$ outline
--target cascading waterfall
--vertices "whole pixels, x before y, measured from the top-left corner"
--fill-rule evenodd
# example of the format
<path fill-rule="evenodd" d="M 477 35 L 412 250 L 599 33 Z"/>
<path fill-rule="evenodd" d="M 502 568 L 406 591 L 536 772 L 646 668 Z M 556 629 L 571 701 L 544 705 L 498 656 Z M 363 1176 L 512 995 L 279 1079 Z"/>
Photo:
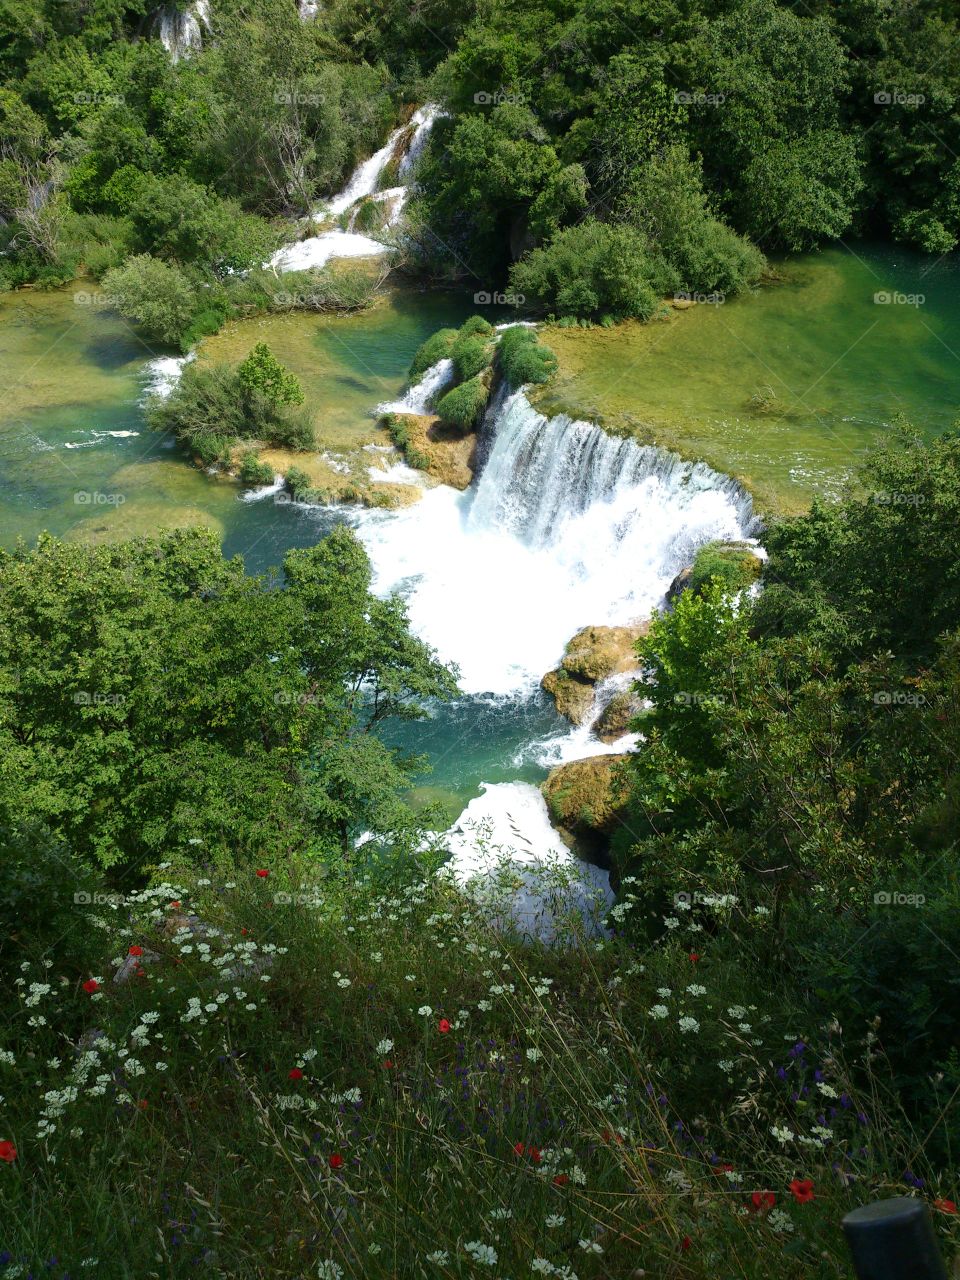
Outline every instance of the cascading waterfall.
<path fill-rule="evenodd" d="M 343 190 L 319 207 L 310 221 L 324 220 L 345 214 L 367 196 L 391 203 L 386 226 L 397 226 L 410 191 L 416 161 L 426 145 L 431 130 L 441 111 L 435 104 L 427 104 L 415 112 L 408 124 L 393 131 L 380 149 L 357 167 Z M 328 230 L 280 250 L 271 259 L 269 265 L 279 271 L 302 270 L 322 266 L 332 258 L 376 256 L 390 251 L 390 246 L 363 234 L 337 228 Z M 401 186 L 380 191 L 383 174 L 412 128 L 413 132 L 399 166 Z"/>
<path fill-rule="evenodd" d="M 622 623 L 647 617 L 662 601 L 671 579 L 704 541 L 749 538 L 754 522 L 751 499 L 734 481 L 663 451 L 610 436 L 591 423 L 540 415 L 521 391 L 501 396 L 487 418 L 484 468 L 464 495 L 442 486 L 427 491 L 418 505 L 396 513 L 365 512 L 356 519 L 373 564 L 377 590 L 402 589 L 414 629 L 461 669 L 461 686 L 468 694 L 523 698 L 534 693 L 543 674 L 555 665 L 571 635 L 587 624 Z"/>
<path fill-rule="evenodd" d="M 156 17 L 156 30 L 159 39 L 174 63 L 202 47 L 203 31 L 210 28 L 210 0 L 196 0 L 188 9 L 181 9 L 175 5 L 168 5 L 159 11 Z"/>
<path fill-rule="evenodd" d="M 453 361 L 446 357 L 427 369 L 420 381 L 409 387 L 399 399 L 379 404 L 377 410 L 379 414 L 392 413 L 418 415 L 424 415 L 430 413 L 440 392 L 452 382 L 454 374 Z"/>

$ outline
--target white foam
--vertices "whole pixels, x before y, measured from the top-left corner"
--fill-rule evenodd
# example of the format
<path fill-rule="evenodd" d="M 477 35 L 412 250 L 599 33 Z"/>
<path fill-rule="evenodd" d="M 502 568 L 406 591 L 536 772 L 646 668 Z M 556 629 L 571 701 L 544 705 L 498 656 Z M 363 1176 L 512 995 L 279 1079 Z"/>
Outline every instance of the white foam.
<path fill-rule="evenodd" d="M 524 934 L 550 943 L 569 935 L 571 914 L 581 917 L 589 934 L 603 933 L 603 917 L 613 902 L 608 872 L 574 857 L 551 825 L 546 804 L 539 790 L 528 783 L 483 784 L 483 794 L 471 802 L 443 838 L 451 856 L 446 868 L 455 881 L 488 907 L 496 922 L 513 925 Z"/>
<path fill-rule="evenodd" d="M 238 496 L 240 500 L 249 503 L 258 502 L 281 493 L 285 488 L 285 480 L 282 474 L 275 474 L 271 482 L 246 491 Z"/>
<path fill-rule="evenodd" d="M 451 383 L 454 376 L 454 368 L 452 359 L 444 358 L 427 369 L 420 381 L 412 386 L 397 400 L 382 403 L 377 406 L 378 413 L 393 413 L 423 415 L 431 412 L 439 393 Z"/>
<path fill-rule="evenodd" d="M 357 258 L 378 256 L 390 251 L 389 247 L 366 236 L 351 232 L 334 229 L 305 239 L 278 251 L 270 259 L 269 266 L 281 271 L 300 271 L 322 267 L 333 258 Z"/>
<path fill-rule="evenodd" d="M 150 396 L 167 398 L 179 381 L 185 366 L 197 358 L 194 352 L 180 357 L 159 357 L 147 363 L 143 370 L 145 381 L 144 391 L 139 402 L 142 406 Z"/>

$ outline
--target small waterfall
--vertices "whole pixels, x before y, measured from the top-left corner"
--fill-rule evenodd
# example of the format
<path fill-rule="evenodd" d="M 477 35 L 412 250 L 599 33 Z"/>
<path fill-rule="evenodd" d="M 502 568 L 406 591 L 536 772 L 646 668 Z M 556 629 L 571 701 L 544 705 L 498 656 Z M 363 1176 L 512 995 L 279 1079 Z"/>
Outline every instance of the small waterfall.
<path fill-rule="evenodd" d="M 399 400 L 378 404 L 377 412 L 381 414 L 390 413 L 421 415 L 430 413 L 440 392 L 446 388 L 452 380 L 454 372 L 452 359 L 445 358 L 428 368 L 419 382 L 410 387 Z"/>
<path fill-rule="evenodd" d="M 183 10 L 175 5 L 169 4 L 159 11 L 155 19 L 157 35 L 173 62 L 203 47 L 203 29 L 210 30 L 210 0 L 196 0 L 189 8 Z"/>
<path fill-rule="evenodd" d="M 623 623 L 648 617 L 662 601 L 671 580 L 704 541 L 748 538 L 755 524 L 750 497 L 735 482 L 704 465 L 687 463 L 664 451 L 607 435 L 594 424 L 538 414 L 522 392 L 503 393 L 488 415 L 484 430 L 485 460 L 472 488 L 462 495 L 442 485 L 427 491 L 418 506 L 394 513 L 367 512 L 357 517 L 358 530 L 371 555 L 377 591 L 403 590 L 415 631 L 436 647 L 444 659 L 458 663 L 465 693 L 528 697 L 559 659 L 569 638 L 585 625 Z"/>
<path fill-rule="evenodd" d="M 392 202 L 386 226 L 394 227 L 399 223 L 410 190 L 416 159 L 422 154 L 434 122 L 441 113 L 436 104 L 428 104 L 415 112 L 409 123 L 393 131 L 380 149 L 356 168 L 344 189 L 320 206 L 314 215 L 315 220 L 338 217 L 352 209 L 360 200 L 369 197 Z M 351 217 L 348 230 L 335 229 L 322 232 L 279 251 L 271 259 L 269 265 L 279 271 L 302 270 L 322 266 L 332 258 L 373 256 L 389 252 L 389 246 L 352 230 L 353 222 Z M 413 132 L 398 169 L 402 186 L 381 191 L 380 186 L 383 174 L 412 128 Z"/>

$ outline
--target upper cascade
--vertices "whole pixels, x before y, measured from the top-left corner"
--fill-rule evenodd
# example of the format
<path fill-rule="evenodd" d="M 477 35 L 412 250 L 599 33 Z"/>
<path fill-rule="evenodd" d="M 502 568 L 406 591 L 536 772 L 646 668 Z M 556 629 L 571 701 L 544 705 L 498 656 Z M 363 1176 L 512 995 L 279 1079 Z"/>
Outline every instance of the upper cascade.
<path fill-rule="evenodd" d="M 442 112 L 436 104 L 426 104 L 415 112 L 408 123 L 394 130 L 381 148 L 355 169 L 343 190 L 322 203 L 311 217 L 310 221 L 320 221 L 346 214 L 367 197 L 392 202 L 385 225 L 394 226 L 399 220 L 410 191 L 417 158 L 422 154 L 435 121 Z M 303 270 L 323 265 L 332 258 L 345 257 L 375 256 L 389 251 L 389 246 L 368 236 L 338 228 L 325 231 L 278 251 L 269 262 L 271 266 L 280 271 Z M 397 171 L 402 185 L 381 191 L 383 173 L 405 145 Z M 348 227 L 352 225 L 352 218 L 348 218 Z"/>
<path fill-rule="evenodd" d="M 210 0 L 195 0 L 187 9 L 181 9 L 175 4 L 168 4 L 157 11 L 154 21 L 158 37 L 174 62 L 201 48 L 203 41 L 203 31 L 210 29 Z"/>

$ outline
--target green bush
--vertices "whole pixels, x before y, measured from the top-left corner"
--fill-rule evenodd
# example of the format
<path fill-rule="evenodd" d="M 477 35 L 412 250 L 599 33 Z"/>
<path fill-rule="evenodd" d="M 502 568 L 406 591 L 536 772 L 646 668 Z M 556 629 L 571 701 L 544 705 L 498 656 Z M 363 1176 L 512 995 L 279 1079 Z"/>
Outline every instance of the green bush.
<path fill-rule="evenodd" d="M 471 379 L 479 374 L 491 364 L 493 356 L 493 345 L 480 336 L 472 334 L 463 335 L 462 331 L 450 348 L 450 357 L 453 361 L 458 381 L 462 382 Z"/>
<path fill-rule="evenodd" d="M 502 371 L 511 387 L 516 388 L 526 384 L 537 384 L 546 382 L 558 368 L 556 358 L 552 351 L 539 341 L 534 330 L 523 326 L 516 326 L 502 331 L 498 347 L 498 357 Z"/>
<path fill-rule="evenodd" d="M 709 582 L 719 583 L 727 592 L 734 593 L 745 588 L 757 579 L 761 571 L 761 560 L 747 547 L 713 541 L 699 548 L 693 562 L 690 586 L 692 590 L 700 590 Z"/>
<path fill-rule="evenodd" d="M 562 315 L 591 317 L 607 314 L 620 318 L 649 319 L 658 309 L 659 299 L 651 283 L 654 269 L 643 234 L 629 226 L 616 226 L 588 219 L 558 233 L 545 247 L 534 250 L 513 266 L 510 275 L 511 287 L 529 302 L 536 302 L 543 310 Z"/>
<path fill-rule="evenodd" d="M 292 497 L 299 500 L 307 500 L 313 492 L 310 477 L 300 468 L 292 467 L 285 473 L 284 477 L 286 488 Z"/>
<path fill-rule="evenodd" d="M 457 331 L 459 337 L 478 336 L 487 338 L 492 337 L 495 331 L 493 326 L 481 316 L 475 315 L 466 320 Z"/>
<path fill-rule="evenodd" d="M 190 278 L 176 266 L 146 254 L 129 258 L 122 266 L 108 271 L 102 280 L 104 292 L 113 297 L 117 311 L 141 327 L 148 336 L 170 345 L 178 345 L 198 309 L 198 294 Z"/>
<path fill-rule="evenodd" d="M 479 376 L 460 384 L 444 395 L 436 405 L 436 412 L 443 421 L 459 427 L 464 431 L 471 431 L 478 425 L 489 396 L 489 389 Z"/>
<path fill-rule="evenodd" d="M 449 357 L 451 348 L 458 336 L 458 331 L 450 328 L 445 328 L 439 330 L 429 337 L 418 349 L 411 364 L 409 375 L 411 382 L 417 382 L 429 368 L 440 360 Z"/>
<path fill-rule="evenodd" d="M 256 453 L 251 450 L 246 450 L 242 456 L 238 470 L 238 477 L 243 484 L 252 488 L 268 484 L 274 479 L 273 469 L 266 463 L 261 461 Z"/>

